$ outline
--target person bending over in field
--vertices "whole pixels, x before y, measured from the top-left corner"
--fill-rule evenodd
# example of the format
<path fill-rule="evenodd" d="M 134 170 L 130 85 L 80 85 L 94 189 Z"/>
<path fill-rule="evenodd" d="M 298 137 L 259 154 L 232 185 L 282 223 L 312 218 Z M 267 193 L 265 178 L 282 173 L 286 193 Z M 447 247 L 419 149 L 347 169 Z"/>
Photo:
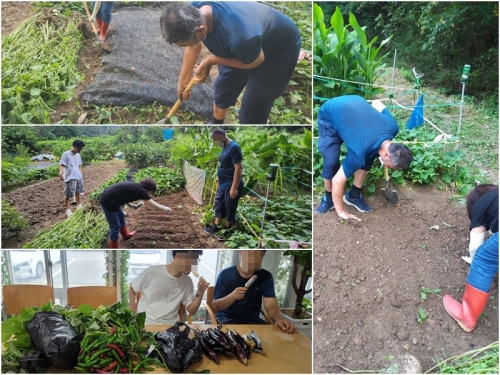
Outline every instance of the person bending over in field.
<path fill-rule="evenodd" d="M 205 82 L 213 65 L 218 65 L 218 75 L 214 83 L 213 124 L 222 124 L 230 107 L 235 105 L 241 93 L 245 87 L 239 114 L 239 124 L 266 124 L 275 99 L 281 96 L 288 85 L 297 63 L 300 50 L 301 38 L 298 28 L 292 20 L 271 6 L 254 1 L 194 1 L 190 3 L 180 2 L 171 2 L 165 9 L 161 17 L 160 24 L 163 36 L 166 41 L 185 48 L 183 61 L 178 83 L 178 96 L 180 100 L 189 100 L 190 94 L 185 89 L 189 82 L 194 68 L 194 79 L 197 84 Z M 202 43 L 212 54 L 203 59 L 195 69 L 195 65 L 202 51 Z"/>
<path fill-rule="evenodd" d="M 471 263 L 477 250 L 484 242 L 487 230 L 493 234 L 498 232 L 499 212 L 499 204 L 498 199 L 499 193 L 499 189 L 498 185 L 490 184 L 482 184 L 477 186 L 466 196 L 466 203 L 468 216 L 470 220 L 470 236 L 469 249 L 470 257 L 462 257 L 467 263 Z"/>
<path fill-rule="evenodd" d="M 100 203 L 110 228 L 110 248 L 119 248 L 119 234 L 121 234 L 123 240 L 129 240 L 137 231 L 128 232 L 125 221 L 125 215 L 121 208 L 125 204 L 130 207 L 136 209 L 140 207 L 143 203 L 136 205 L 130 203 L 139 200 L 145 200 L 151 206 L 158 209 L 166 211 L 172 211 L 169 207 L 160 205 L 151 198 L 156 190 L 156 183 L 152 178 L 147 178 L 138 183 L 131 181 L 127 181 L 115 184 L 107 188 L 102 194 L 100 199 Z"/>
<path fill-rule="evenodd" d="M 72 145 L 72 149 L 63 153 L 61 157 L 60 164 L 59 177 L 61 181 L 64 181 L 64 203 L 67 217 L 68 217 L 73 213 L 69 207 L 71 199 L 75 199 L 77 204 L 77 209 L 83 208 L 80 202 L 80 195 L 84 190 L 84 185 L 83 176 L 81 170 L 82 160 L 80 154 L 81 151 L 86 144 L 80 140 L 75 140 Z"/>
<path fill-rule="evenodd" d="M 266 324 L 268 323 L 260 318 L 262 302 L 267 313 L 285 333 L 295 333 L 296 327 L 286 319 L 282 318 L 280 310 L 275 297 L 274 282 L 271 273 L 261 267 L 262 260 L 267 250 L 245 250 L 239 252 L 240 262 L 237 266 L 233 266 L 222 270 L 217 279 L 215 286 L 213 300 L 213 305 L 217 320 L 223 324 Z M 255 280 L 247 287 L 244 286 L 255 275 Z"/>
<path fill-rule="evenodd" d="M 362 185 L 376 157 L 379 157 L 384 166 L 392 169 L 399 170 L 407 168 L 413 159 L 413 153 L 403 144 L 392 142 L 399 130 L 397 122 L 380 101 L 374 101 L 371 106 L 363 97 L 352 95 L 347 95 L 328 100 L 321 106 L 317 120 L 319 133 L 318 148 L 322 154 L 324 162 L 322 174 L 324 180 L 325 192 L 320 205 L 315 211 L 316 214 L 324 214 L 335 208 L 339 218 L 361 220 L 344 210 L 344 203 L 353 206 L 360 212 L 372 212 L 371 207 L 365 203 L 361 194 Z M 344 142 L 347 147 L 347 154 L 341 166 L 339 159 L 341 147 Z M 354 182 L 349 192 L 344 195 L 344 185 L 351 176 L 354 176 Z"/>
<path fill-rule="evenodd" d="M 179 309 L 182 303 L 190 315 L 195 314 L 199 307 L 204 293 L 210 284 L 201 277 L 199 278 L 196 295 L 194 292 L 193 283 L 189 275 L 193 266 L 196 268 L 199 258 L 203 254 L 203 250 L 172 250 L 173 262 L 167 265 L 155 265 L 146 269 L 130 284 L 129 293 L 130 309 L 136 313 L 146 312 L 146 320 L 145 324 L 150 325 L 172 324 L 179 320 Z"/>

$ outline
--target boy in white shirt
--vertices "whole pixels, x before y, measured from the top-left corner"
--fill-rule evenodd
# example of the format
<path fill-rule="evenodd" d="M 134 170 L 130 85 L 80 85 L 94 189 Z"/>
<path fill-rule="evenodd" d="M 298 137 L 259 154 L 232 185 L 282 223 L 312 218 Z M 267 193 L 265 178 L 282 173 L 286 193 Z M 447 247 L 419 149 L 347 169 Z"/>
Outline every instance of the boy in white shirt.
<path fill-rule="evenodd" d="M 59 175 L 60 180 L 64 182 L 64 202 L 67 216 L 69 217 L 72 213 L 69 207 L 70 201 L 73 197 L 76 199 L 77 209 L 82 208 L 80 201 L 80 195 L 84 190 L 83 176 L 81 170 L 82 161 L 80 154 L 81 150 L 85 147 L 85 143 L 80 140 L 75 140 L 72 145 L 73 146 L 71 150 L 65 152 L 61 155 Z"/>
<path fill-rule="evenodd" d="M 130 309 L 138 313 L 144 311 L 146 312 L 146 325 L 151 325 L 174 324 L 178 319 L 178 311 L 181 304 L 185 306 L 188 313 L 192 315 L 198 310 L 204 293 L 210 284 L 205 281 L 203 277 L 199 278 L 196 295 L 194 295 L 194 289 L 192 279 L 188 276 L 191 271 L 192 266 L 198 264 L 198 258 L 204 252 L 201 250 L 172 250 L 173 258 L 172 264 L 152 266 L 143 271 L 130 285 L 129 291 Z M 137 301 L 137 293 L 142 292 L 140 299 Z"/>

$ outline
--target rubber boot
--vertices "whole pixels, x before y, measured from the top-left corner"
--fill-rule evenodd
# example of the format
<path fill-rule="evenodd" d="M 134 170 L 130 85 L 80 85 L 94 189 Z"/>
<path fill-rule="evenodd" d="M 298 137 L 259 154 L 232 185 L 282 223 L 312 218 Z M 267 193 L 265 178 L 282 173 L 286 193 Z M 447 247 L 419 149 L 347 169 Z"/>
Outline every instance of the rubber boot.
<path fill-rule="evenodd" d="M 101 32 L 102 25 L 103 23 L 101 18 L 100 18 L 96 18 L 97 26 L 98 24 L 98 30 L 97 30 L 100 34 Z"/>
<path fill-rule="evenodd" d="M 132 236 L 136 234 L 136 231 L 128 232 L 127 228 L 128 227 L 124 226 L 122 228 L 121 226 L 120 233 L 121 235 L 123 240 L 127 240 L 131 238 Z"/>
<path fill-rule="evenodd" d="M 110 241 L 110 248 L 113 249 L 118 249 L 119 247 L 119 241 L 117 240 L 115 241 Z"/>
<path fill-rule="evenodd" d="M 477 320 L 487 303 L 489 294 L 479 290 L 467 283 L 461 304 L 448 294 L 443 297 L 443 304 L 448 314 L 455 319 L 462 329 L 466 332 L 470 332 L 475 328 Z"/>
<path fill-rule="evenodd" d="M 105 41 L 107 37 L 107 33 L 109 26 L 110 23 L 103 22 L 101 28 L 100 27 L 101 32 L 99 38 L 101 41 Z"/>

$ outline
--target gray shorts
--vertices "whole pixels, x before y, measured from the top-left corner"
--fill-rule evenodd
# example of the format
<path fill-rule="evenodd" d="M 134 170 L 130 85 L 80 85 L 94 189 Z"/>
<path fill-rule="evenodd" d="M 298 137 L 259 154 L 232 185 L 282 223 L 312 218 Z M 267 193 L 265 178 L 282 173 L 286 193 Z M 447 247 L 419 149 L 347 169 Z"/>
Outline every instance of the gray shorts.
<path fill-rule="evenodd" d="M 64 197 L 67 198 L 71 198 L 75 196 L 77 194 L 83 193 L 84 191 L 84 184 L 83 179 L 73 179 L 64 183 Z"/>

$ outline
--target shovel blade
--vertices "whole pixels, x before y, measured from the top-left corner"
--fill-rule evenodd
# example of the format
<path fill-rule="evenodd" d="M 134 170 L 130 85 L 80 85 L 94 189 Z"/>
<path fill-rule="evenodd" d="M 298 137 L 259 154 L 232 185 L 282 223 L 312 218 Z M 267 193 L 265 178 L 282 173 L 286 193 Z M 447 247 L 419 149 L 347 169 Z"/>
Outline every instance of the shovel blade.
<path fill-rule="evenodd" d="M 167 116 L 166 118 L 164 118 L 156 123 L 157 124 L 165 124 L 169 123 L 169 120 Z"/>
<path fill-rule="evenodd" d="M 394 190 L 393 190 L 382 188 L 382 193 L 383 195 L 390 203 L 395 204 L 399 203 L 399 198 L 396 191 Z"/>

